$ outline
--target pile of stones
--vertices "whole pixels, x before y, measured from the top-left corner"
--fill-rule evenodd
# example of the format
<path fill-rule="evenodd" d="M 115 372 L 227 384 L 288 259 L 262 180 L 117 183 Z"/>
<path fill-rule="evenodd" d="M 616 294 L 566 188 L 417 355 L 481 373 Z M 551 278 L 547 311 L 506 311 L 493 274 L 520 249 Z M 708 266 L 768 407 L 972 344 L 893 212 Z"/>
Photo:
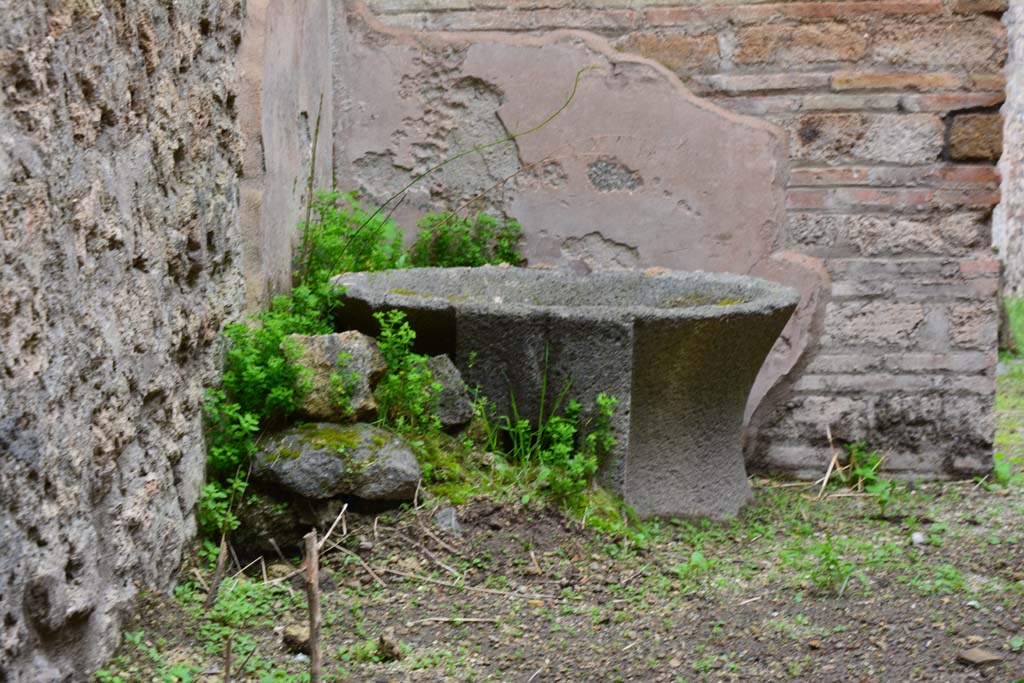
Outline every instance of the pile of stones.
<path fill-rule="evenodd" d="M 329 524 L 344 504 L 376 508 L 414 501 L 423 473 L 412 448 L 403 436 L 375 424 L 380 412 L 374 392 L 388 367 L 375 339 L 356 331 L 319 335 L 292 335 L 288 338 L 298 353 L 296 361 L 308 370 L 311 387 L 291 426 L 262 438 L 251 476 L 256 494 L 249 496 L 240 513 L 241 523 L 235 542 L 251 550 L 270 550 L 275 545 L 291 545 L 312 525 Z M 436 412 L 443 428 L 452 433 L 469 424 L 474 410 L 461 375 L 447 355 L 430 357 L 428 365 L 441 389 Z M 339 377 L 345 388 L 339 392 Z"/>

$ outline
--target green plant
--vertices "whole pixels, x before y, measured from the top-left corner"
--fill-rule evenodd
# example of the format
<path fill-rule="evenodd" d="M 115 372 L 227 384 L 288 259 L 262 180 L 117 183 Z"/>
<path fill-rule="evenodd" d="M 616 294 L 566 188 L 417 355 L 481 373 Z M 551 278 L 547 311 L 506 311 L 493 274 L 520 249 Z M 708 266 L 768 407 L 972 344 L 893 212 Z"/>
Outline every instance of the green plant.
<path fill-rule="evenodd" d="M 1005 487 L 1009 486 L 1014 481 L 1021 476 L 1018 468 L 1024 468 L 1024 458 L 1017 456 L 1009 456 L 998 451 L 994 456 L 994 463 L 992 476 L 993 482 L 997 485 Z"/>
<path fill-rule="evenodd" d="M 331 277 L 340 273 L 403 267 L 405 260 L 402 250 L 402 235 L 389 216 L 382 215 L 379 209 L 372 211 L 363 208 L 353 192 L 341 194 L 335 191 L 322 191 L 315 194 L 312 204 L 313 218 L 300 226 L 301 238 L 294 274 L 295 284 L 327 283 Z"/>
<path fill-rule="evenodd" d="M 949 564 L 932 567 L 930 575 L 922 572 L 914 576 L 910 581 L 911 586 L 918 589 L 927 594 L 957 594 L 966 591 L 967 586 L 966 579 L 961 571 Z"/>
<path fill-rule="evenodd" d="M 473 219 L 452 213 L 430 213 L 419 221 L 420 232 L 409 253 L 409 263 L 416 267 L 429 266 L 452 267 L 507 263 L 511 265 L 520 265 L 522 258 L 515 248 L 522 236 L 520 224 L 512 220 L 502 224 L 494 218 L 480 213 Z"/>
<path fill-rule="evenodd" d="M 850 580 L 856 573 L 854 565 L 850 562 L 843 560 L 830 535 L 826 534 L 825 540 L 814 545 L 812 551 L 816 562 L 809 575 L 812 582 L 820 590 L 842 596 L 845 591 Z"/>
<path fill-rule="evenodd" d="M 847 464 L 836 470 L 837 480 L 842 484 L 858 491 L 863 491 L 873 495 L 874 499 L 880 510 L 880 515 L 884 516 L 897 491 L 897 486 L 896 482 L 883 478 L 879 474 L 884 458 L 876 452 L 868 449 L 863 441 L 844 445 L 848 456 Z"/>
<path fill-rule="evenodd" d="M 267 311 L 257 315 L 254 324 L 240 323 L 227 326 L 224 331 L 227 343 L 222 384 L 225 394 L 244 411 L 256 414 L 262 425 L 281 422 L 297 409 L 309 389 L 308 378 L 303 368 L 296 361 L 298 350 L 286 337 L 292 334 L 325 334 L 334 330 L 329 317 L 336 304 L 333 298 L 323 288 L 301 285 L 294 288 L 291 295 L 276 297 Z"/>
<path fill-rule="evenodd" d="M 159 649 L 145 639 L 145 634 L 141 631 L 124 633 L 124 641 L 134 647 L 150 664 L 154 669 L 154 677 L 150 679 L 156 683 L 190 683 L 198 679 L 201 673 L 201 669 L 195 665 L 185 664 L 170 664 Z M 95 676 L 98 683 L 127 683 L 134 678 L 121 671 L 103 669 L 96 672 Z"/>
<path fill-rule="evenodd" d="M 341 372 L 331 374 L 330 379 L 331 388 L 334 393 L 334 400 L 341 408 L 346 416 L 352 414 L 353 410 L 351 401 L 361 377 L 358 373 L 347 369 L 347 365 L 352 361 L 352 355 L 344 352 L 338 354 L 337 367 L 342 368 Z"/>
<path fill-rule="evenodd" d="M 1016 344 L 1016 351 L 1019 356 L 1023 352 L 1022 345 L 1024 345 L 1024 298 L 1018 297 L 1005 297 L 1004 304 L 1010 329 L 1010 333 Z"/>
<path fill-rule="evenodd" d="M 876 483 L 879 479 L 878 475 L 883 459 L 880 455 L 873 451 L 868 450 L 864 441 L 844 445 L 848 456 L 847 466 L 838 470 L 837 473 L 840 481 L 847 486 L 856 490 L 864 490 L 869 485 Z"/>
<path fill-rule="evenodd" d="M 436 413 L 437 403 L 441 386 L 435 382 L 425 356 L 411 352 L 416 334 L 409 325 L 404 311 L 392 310 L 373 315 L 381 328 L 377 341 L 387 364 L 387 369 L 376 390 L 380 413 L 386 423 L 401 431 L 416 430 L 428 433 L 438 433 L 442 427 Z"/>
<path fill-rule="evenodd" d="M 701 550 L 693 550 L 685 562 L 677 564 L 672 567 L 672 571 L 682 583 L 685 592 L 692 592 L 703 585 L 717 563 L 715 559 L 707 557 Z"/>

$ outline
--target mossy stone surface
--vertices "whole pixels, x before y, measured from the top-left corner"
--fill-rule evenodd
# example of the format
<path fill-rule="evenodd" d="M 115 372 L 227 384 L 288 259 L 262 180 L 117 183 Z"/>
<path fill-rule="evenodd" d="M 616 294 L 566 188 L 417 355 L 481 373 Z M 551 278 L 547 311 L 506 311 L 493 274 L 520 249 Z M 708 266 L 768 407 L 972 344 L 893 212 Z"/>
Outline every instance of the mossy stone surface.
<path fill-rule="evenodd" d="M 414 453 L 401 437 L 391 432 L 369 424 L 344 425 L 329 423 L 308 423 L 294 426 L 267 438 L 255 462 L 253 476 L 261 484 L 309 499 L 322 499 L 345 495 L 372 501 L 411 501 L 422 474 Z"/>

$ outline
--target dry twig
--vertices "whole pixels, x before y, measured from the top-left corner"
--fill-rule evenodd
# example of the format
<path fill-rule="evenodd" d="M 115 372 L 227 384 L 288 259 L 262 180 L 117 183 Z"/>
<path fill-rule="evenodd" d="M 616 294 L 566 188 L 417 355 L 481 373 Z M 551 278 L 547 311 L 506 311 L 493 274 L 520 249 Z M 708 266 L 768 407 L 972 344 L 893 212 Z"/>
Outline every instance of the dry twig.
<path fill-rule="evenodd" d="M 390 574 L 437 585 L 474 592 L 478 592 L 501 596 L 525 599 L 544 600 L 556 600 L 555 596 L 542 594 L 526 593 L 517 593 L 473 586 L 468 586 L 403 572 L 391 569 L 385 569 L 384 571 Z"/>
<path fill-rule="evenodd" d="M 464 618 L 460 617 L 429 617 L 406 622 L 406 627 L 411 627 L 415 625 L 427 623 L 494 623 L 498 622 L 498 618 L 476 618 L 468 617 Z"/>
<path fill-rule="evenodd" d="M 456 578 L 461 579 L 462 575 L 453 568 L 441 561 L 422 544 L 409 537 L 402 533 L 398 533 L 398 537 L 408 544 L 416 547 L 432 562 Z"/>
<path fill-rule="evenodd" d="M 332 541 L 328 543 L 331 548 L 352 557 L 359 562 L 364 569 L 381 587 L 387 587 L 387 585 L 375 571 L 357 554 L 337 544 Z"/>
<path fill-rule="evenodd" d="M 347 510 L 348 505 L 346 502 L 342 507 L 339 513 L 329 529 L 322 539 L 319 542 L 318 549 L 321 549 L 333 532 L 339 522 L 342 521 Z M 347 529 L 343 522 L 343 530 L 342 537 L 347 536 Z"/>
<path fill-rule="evenodd" d="M 830 430 L 830 426 L 826 426 L 826 432 L 832 456 L 825 475 L 821 480 L 821 487 L 816 498 L 819 500 L 823 497 L 828 484 L 833 473 L 839 465 L 838 455 L 835 449 L 832 435 Z"/>

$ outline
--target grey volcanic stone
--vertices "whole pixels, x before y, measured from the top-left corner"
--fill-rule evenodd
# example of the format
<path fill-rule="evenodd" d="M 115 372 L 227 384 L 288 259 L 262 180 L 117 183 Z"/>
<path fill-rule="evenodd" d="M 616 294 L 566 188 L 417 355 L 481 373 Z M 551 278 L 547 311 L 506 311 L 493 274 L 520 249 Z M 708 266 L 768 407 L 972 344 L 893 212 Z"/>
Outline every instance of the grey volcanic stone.
<path fill-rule="evenodd" d="M 386 370 L 386 363 L 374 338 L 354 331 L 322 335 L 290 335 L 286 338 L 294 343 L 299 354 L 297 361 L 311 372 L 311 389 L 300 408 L 301 415 L 312 420 L 333 422 L 368 421 L 377 418 L 378 406 L 373 394 L 374 389 Z M 350 404 L 347 409 L 339 399 L 339 389 L 332 380 L 332 375 L 337 375 L 341 379 Z M 343 355 L 345 361 L 338 362 Z"/>
<path fill-rule="evenodd" d="M 292 494 L 311 499 L 323 499 L 341 495 L 349 495 L 372 501 L 411 501 L 422 474 L 415 456 L 402 438 L 389 431 L 367 424 L 343 425 L 328 423 L 313 423 L 290 428 L 268 439 L 256 459 L 253 474 L 258 483 L 279 487 Z"/>
<path fill-rule="evenodd" d="M 642 516 L 725 517 L 735 514 L 750 498 L 740 443 L 745 401 L 758 370 L 797 303 L 796 292 L 768 281 L 735 275 L 660 271 L 603 271 L 580 277 L 565 272 L 484 266 L 480 268 L 415 269 L 340 275 L 334 280 L 347 288 L 344 298 L 351 326 L 373 332 L 372 311 L 394 308 L 405 310 L 425 349 L 453 353 L 464 378 L 495 403 L 496 415 L 508 414 L 513 395 L 520 414 L 536 421 L 541 412 L 542 383 L 547 382 L 546 412 L 562 387 L 583 405 L 583 420 L 593 417 L 596 396 L 603 391 L 619 399 L 611 430 L 618 443 L 602 466 L 601 478 Z"/>
<path fill-rule="evenodd" d="M 446 533 L 458 538 L 463 537 L 463 529 L 461 524 L 458 519 L 457 512 L 454 507 L 449 505 L 442 508 L 437 511 L 434 516 L 435 523 L 442 532 Z"/>
<path fill-rule="evenodd" d="M 433 376 L 434 381 L 442 385 L 437 408 L 437 415 L 443 428 L 447 430 L 453 430 L 464 426 L 470 422 L 473 416 L 473 406 L 466 387 L 461 375 L 455 365 L 447 355 L 439 355 L 428 358 L 427 364 Z"/>

